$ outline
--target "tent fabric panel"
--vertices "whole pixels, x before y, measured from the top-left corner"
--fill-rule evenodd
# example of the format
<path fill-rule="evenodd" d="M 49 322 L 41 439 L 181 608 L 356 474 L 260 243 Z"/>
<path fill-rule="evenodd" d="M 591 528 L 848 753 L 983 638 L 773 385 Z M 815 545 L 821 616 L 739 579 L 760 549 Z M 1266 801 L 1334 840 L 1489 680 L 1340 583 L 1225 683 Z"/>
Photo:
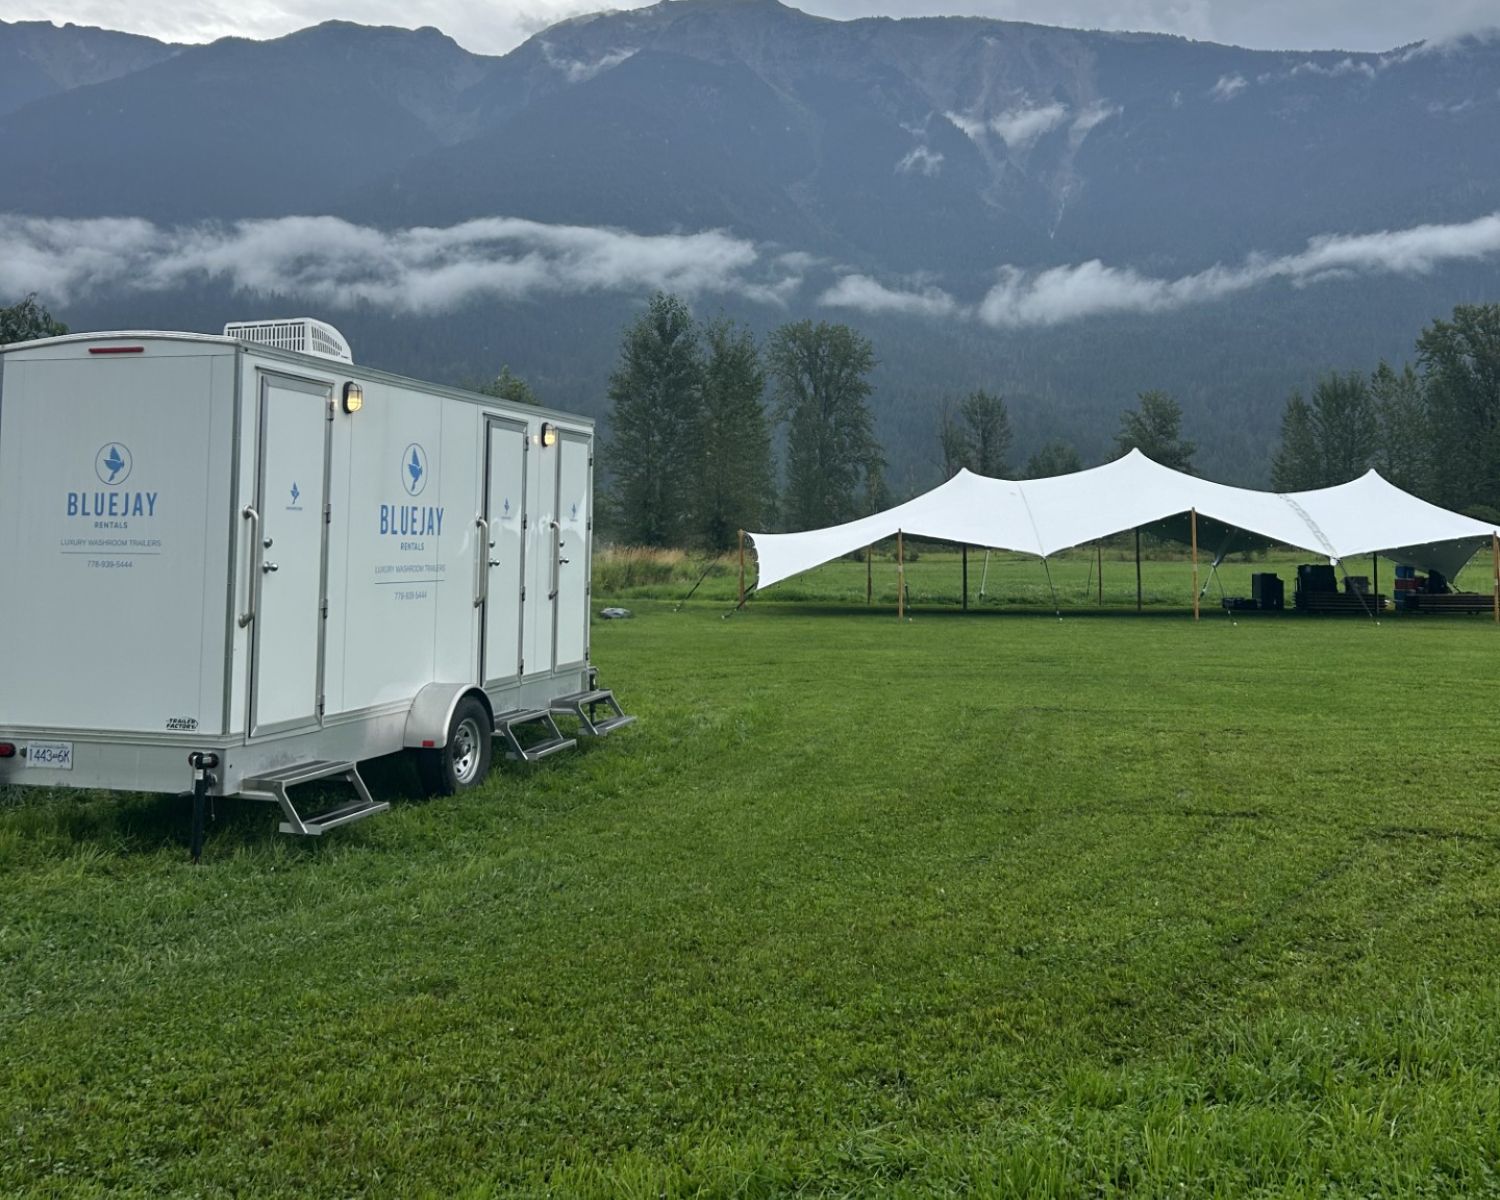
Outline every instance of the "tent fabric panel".
<path fill-rule="evenodd" d="M 838 526 L 790 534 L 751 533 L 760 568 L 758 588 L 767 586 L 898 533 L 1046 557 L 1062 550 L 1138 528 L 1153 528 L 1184 541 L 1185 515 L 1196 509 L 1200 518 L 1200 547 L 1217 560 L 1227 553 L 1271 543 L 1289 545 L 1333 560 L 1375 553 L 1452 577 L 1495 532 L 1490 525 L 1435 506 L 1395 487 L 1372 470 L 1356 480 L 1329 488 L 1283 494 L 1233 487 L 1171 470 L 1134 450 L 1119 460 L 1068 475 L 1021 481 L 988 478 L 963 470 L 939 487 L 892 509 Z"/>

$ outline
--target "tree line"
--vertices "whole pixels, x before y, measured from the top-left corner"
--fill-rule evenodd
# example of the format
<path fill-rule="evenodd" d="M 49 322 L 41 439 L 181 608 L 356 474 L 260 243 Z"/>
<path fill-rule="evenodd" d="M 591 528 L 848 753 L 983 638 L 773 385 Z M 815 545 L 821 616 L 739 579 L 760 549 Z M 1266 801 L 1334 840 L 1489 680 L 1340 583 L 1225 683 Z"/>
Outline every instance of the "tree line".
<path fill-rule="evenodd" d="M 610 431 L 603 458 L 612 483 L 611 516 L 616 536 L 631 543 L 656 546 L 696 545 L 719 550 L 733 544 L 739 529 L 765 529 L 780 519 L 795 529 L 842 523 L 885 503 L 881 455 L 866 402 L 875 355 L 870 341 L 846 325 L 806 320 L 779 326 L 760 346 L 749 329 L 725 318 L 699 323 L 680 298 L 659 292 L 623 334 L 619 362 L 609 379 Z M 772 439 L 778 425 L 784 434 L 785 487 L 778 491 Z"/>
<path fill-rule="evenodd" d="M 1347 482 L 1373 467 L 1391 483 L 1440 505 L 1489 520 L 1500 520 L 1500 304 L 1457 305 L 1450 319 L 1436 319 L 1416 338 L 1414 363 L 1397 370 L 1383 361 L 1371 372 L 1330 373 L 1318 380 L 1307 398 L 1296 392 L 1287 399 L 1282 418 L 1280 440 L 1272 462 L 1272 487 L 1279 491 L 1304 490 Z"/>

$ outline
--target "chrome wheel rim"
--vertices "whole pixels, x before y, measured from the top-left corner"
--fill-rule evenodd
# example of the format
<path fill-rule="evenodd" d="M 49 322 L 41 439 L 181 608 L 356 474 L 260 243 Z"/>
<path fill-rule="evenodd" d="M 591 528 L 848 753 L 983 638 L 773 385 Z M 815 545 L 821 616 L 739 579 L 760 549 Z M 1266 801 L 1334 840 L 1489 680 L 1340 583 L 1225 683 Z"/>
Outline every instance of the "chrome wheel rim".
<path fill-rule="evenodd" d="M 478 771 L 480 759 L 480 731 L 475 721 L 470 717 L 459 724 L 454 736 L 452 750 L 453 769 L 457 781 L 461 784 L 471 783 Z"/>

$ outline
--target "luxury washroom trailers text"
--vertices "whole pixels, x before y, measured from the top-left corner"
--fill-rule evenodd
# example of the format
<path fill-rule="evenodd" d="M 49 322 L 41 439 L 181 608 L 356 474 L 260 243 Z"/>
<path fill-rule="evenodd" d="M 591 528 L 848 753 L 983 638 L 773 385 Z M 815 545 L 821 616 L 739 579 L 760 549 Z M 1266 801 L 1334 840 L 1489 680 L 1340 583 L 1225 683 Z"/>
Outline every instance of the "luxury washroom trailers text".
<path fill-rule="evenodd" d="M 0 353 L 0 627 L 7 645 L 0 670 L 0 785 L 38 785 L 247 796 L 280 801 L 290 832 L 314 833 L 385 807 L 370 801 L 354 764 L 404 748 L 416 753 L 429 787 L 443 792 L 475 784 L 488 767 L 493 731 L 522 758 L 569 746 L 551 715 L 571 712 L 590 733 L 624 723 L 611 693 L 597 690 L 589 656 L 593 427 L 588 419 L 410 380 L 354 365 L 336 329 L 302 319 L 227 327 L 225 336 L 154 332 L 73 335 L 14 345 Z M 300 816 L 286 792 L 294 784 L 341 774 L 355 787 L 355 799 L 318 819 Z M 540 741 L 515 734 L 529 722 L 542 730 Z"/>

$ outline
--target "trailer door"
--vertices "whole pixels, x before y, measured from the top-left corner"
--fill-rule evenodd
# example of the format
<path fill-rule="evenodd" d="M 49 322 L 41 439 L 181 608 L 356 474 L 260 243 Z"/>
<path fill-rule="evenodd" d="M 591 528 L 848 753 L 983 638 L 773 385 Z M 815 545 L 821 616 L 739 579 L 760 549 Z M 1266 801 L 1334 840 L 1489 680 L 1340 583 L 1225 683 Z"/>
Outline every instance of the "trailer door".
<path fill-rule="evenodd" d="M 528 557 L 527 595 L 524 607 L 524 673 L 528 676 L 550 674 L 553 665 L 555 608 L 557 592 L 558 524 L 557 520 L 558 482 L 558 448 L 539 444 L 529 478 L 531 505 L 528 515 L 531 552 Z"/>
<path fill-rule="evenodd" d="M 480 677 L 489 686 L 517 681 L 520 673 L 525 554 L 526 469 L 528 454 L 528 434 L 526 424 L 489 417 L 486 422 L 486 458 L 484 507 L 489 546 L 479 548 L 483 559 L 479 568 L 488 576 L 481 590 L 482 667 Z"/>
<path fill-rule="evenodd" d="M 251 521 L 259 517 L 258 543 L 249 546 L 249 586 L 255 593 L 250 721 L 251 736 L 316 725 L 320 721 L 325 612 L 327 539 L 326 507 L 332 394 L 329 385 L 265 373 L 260 376 L 257 501 Z"/>
<path fill-rule="evenodd" d="M 553 670 L 564 670 L 583 666 L 588 656 L 592 460 L 590 438 L 581 432 L 563 431 L 559 441 L 556 515 L 556 545 Z"/>

